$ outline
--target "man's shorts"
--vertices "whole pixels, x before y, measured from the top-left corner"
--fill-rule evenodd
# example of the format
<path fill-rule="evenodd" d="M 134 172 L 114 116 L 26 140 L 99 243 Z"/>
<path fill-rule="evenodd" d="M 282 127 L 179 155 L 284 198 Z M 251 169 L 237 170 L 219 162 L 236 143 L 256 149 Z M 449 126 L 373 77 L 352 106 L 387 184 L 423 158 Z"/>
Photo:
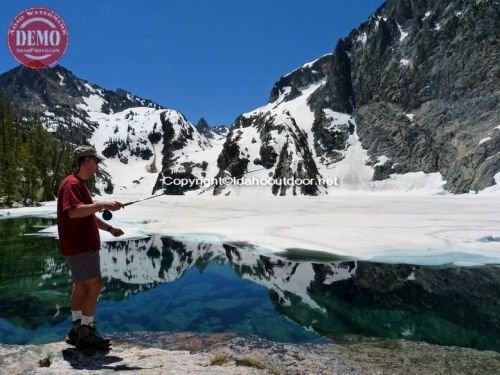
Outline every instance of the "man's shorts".
<path fill-rule="evenodd" d="M 68 256 L 65 257 L 70 269 L 73 282 L 75 283 L 85 281 L 96 278 L 101 278 L 100 263 L 100 259 L 99 250 L 95 251 L 89 252 Z"/>

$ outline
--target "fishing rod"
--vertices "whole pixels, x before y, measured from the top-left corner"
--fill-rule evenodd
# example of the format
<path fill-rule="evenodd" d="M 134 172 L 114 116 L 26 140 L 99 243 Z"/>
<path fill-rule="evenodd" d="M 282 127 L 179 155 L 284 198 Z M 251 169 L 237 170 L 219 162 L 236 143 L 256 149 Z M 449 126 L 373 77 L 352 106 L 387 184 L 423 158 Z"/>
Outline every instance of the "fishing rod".
<path fill-rule="evenodd" d="M 163 193 L 155 195 L 153 195 L 149 197 L 133 201 L 123 204 L 123 207 L 130 205 L 147 200 L 159 197 L 160 196 L 166 195 L 166 193 L 164 191 Z M 102 211 L 102 215 L 103 219 L 107 221 L 111 219 L 112 219 L 113 216 L 110 210 L 105 209 L 103 210 Z"/>

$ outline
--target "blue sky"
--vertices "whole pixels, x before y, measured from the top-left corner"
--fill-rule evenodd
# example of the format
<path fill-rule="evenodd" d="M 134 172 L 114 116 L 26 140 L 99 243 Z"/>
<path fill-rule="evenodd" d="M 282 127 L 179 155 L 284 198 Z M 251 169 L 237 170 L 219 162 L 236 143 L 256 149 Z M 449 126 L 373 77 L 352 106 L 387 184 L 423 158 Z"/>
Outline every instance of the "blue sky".
<path fill-rule="evenodd" d="M 369 17 L 383 0 L 167 0 L 88 0 L 82 1 L 18 0 L 8 2 L 4 0 L 0 6 L 0 28 L 5 34 L 0 51 L 0 72 L 4 72 L 19 65 L 9 53 L 6 41 L 7 28 L 17 13 L 26 8 L 34 6 L 45 6 L 53 9 L 65 19 L 70 31 L 69 48 L 60 63 L 78 76 L 108 89 L 124 88 L 136 94 L 182 112 L 195 124 L 202 115 L 212 125 L 223 124 L 230 125 L 238 115 L 265 104 L 272 86 L 279 78 L 307 62 L 333 51 L 337 40 Z"/>

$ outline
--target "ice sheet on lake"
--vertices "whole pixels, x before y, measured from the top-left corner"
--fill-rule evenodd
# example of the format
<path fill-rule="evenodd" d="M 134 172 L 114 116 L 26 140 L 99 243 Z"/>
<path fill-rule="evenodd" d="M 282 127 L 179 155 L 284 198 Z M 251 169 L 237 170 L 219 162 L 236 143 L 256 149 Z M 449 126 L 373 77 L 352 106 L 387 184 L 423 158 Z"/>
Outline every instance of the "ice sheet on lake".
<path fill-rule="evenodd" d="M 229 241 L 245 242 L 254 245 L 254 251 L 281 252 L 285 249 L 306 249 L 327 252 L 356 259 L 369 259 L 375 257 L 388 261 L 434 264 L 452 263 L 459 264 L 500 263 L 500 241 L 487 240 L 500 237 L 500 201 L 496 194 L 420 196 L 367 194 L 339 192 L 340 194 L 316 197 L 264 197 L 257 199 L 251 197 L 175 196 L 164 196 L 129 206 L 125 209 L 115 212 L 110 224 L 121 227 L 128 236 L 119 239 L 133 238 L 150 234 L 160 234 L 174 236 L 194 236 L 208 242 Z M 56 205 L 52 202 L 43 207 L 12 210 L 0 210 L 0 216 L 9 217 L 32 215 L 54 215 Z M 116 239 L 103 232 L 102 237 L 104 241 Z M 116 197 L 127 202 L 135 197 Z"/>

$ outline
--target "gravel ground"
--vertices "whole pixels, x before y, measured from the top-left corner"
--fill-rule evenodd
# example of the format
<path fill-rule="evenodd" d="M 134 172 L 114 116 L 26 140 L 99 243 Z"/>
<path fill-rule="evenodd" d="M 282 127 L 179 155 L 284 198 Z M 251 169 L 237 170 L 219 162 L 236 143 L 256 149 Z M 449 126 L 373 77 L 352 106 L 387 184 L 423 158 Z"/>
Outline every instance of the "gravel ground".
<path fill-rule="evenodd" d="M 61 342 L 39 345 L 0 345 L 0 368 L 4 374 L 75 374 L 115 374 L 120 372 L 148 374 L 403 374 L 486 374 L 500 373 L 500 353 L 453 347 L 446 347 L 398 340 L 353 338 L 335 343 L 329 340 L 307 344 L 288 344 L 272 342 L 254 337 L 243 337 L 230 334 L 154 333 L 132 333 L 113 337 L 113 348 L 108 352 L 79 351 Z"/>

